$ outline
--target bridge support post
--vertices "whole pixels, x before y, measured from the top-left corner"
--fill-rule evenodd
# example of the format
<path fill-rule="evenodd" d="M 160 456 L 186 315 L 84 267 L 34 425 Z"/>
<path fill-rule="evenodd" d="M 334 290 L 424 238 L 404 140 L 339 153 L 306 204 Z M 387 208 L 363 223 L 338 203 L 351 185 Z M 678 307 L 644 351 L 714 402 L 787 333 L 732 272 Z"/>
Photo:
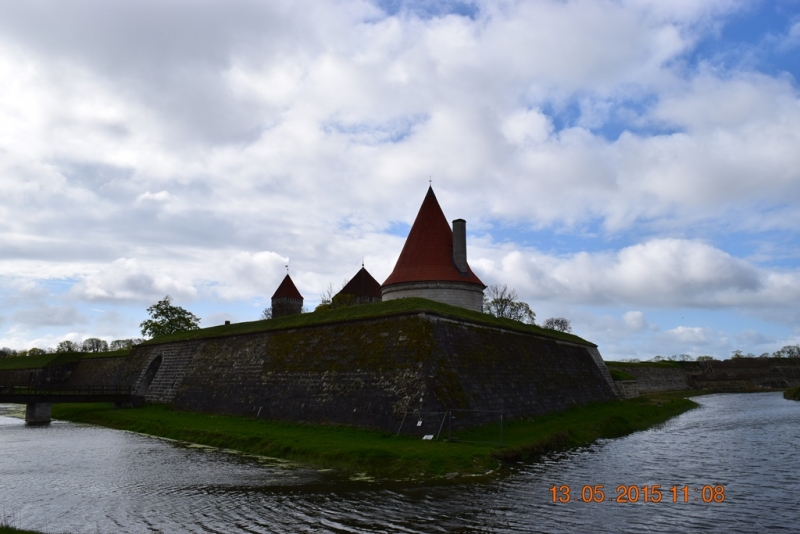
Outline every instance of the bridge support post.
<path fill-rule="evenodd" d="M 51 423 L 51 413 L 52 403 L 32 402 L 34 403 L 28 403 L 26 407 L 26 415 L 25 420 L 27 425 L 45 425 Z"/>

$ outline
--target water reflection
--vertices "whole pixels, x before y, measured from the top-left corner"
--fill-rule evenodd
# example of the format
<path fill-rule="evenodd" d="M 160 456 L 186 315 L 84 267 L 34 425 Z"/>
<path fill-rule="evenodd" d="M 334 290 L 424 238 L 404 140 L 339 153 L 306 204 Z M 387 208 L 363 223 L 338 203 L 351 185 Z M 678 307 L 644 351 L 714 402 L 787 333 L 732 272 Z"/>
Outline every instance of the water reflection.
<path fill-rule="evenodd" d="M 794 531 L 800 518 L 796 497 L 800 488 L 796 474 L 800 466 L 795 450 L 800 438 L 800 403 L 786 401 L 777 393 L 741 395 L 715 395 L 696 398 L 703 406 L 658 428 L 545 459 L 540 463 L 516 465 L 501 478 L 489 483 L 432 486 L 418 486 L 354 483 L 305 469 L 267 465 L 254 458 L 233 455 L 214 450 L 187 448 L 136 434 L 58 422 L 44 428 L 26 427 L 19 420 L 0 416 L 0 493 L 5 513 L 17 519 L 18 526 L 60 532 L 456 532 L 719 532 Z M 661 485 L 666 497 L 659 503 L 552 503 L 552 485 L 569 485 L 576 495 L 584 485 L 603 485 L 608 496 L 614 496 L 618 485 Z M 673 502 L 668 490 L 672 485 L 695 487 L 714 485 L 725 487 L 725 503 L 704 503 L 692 490 L 689 503 Z"/>

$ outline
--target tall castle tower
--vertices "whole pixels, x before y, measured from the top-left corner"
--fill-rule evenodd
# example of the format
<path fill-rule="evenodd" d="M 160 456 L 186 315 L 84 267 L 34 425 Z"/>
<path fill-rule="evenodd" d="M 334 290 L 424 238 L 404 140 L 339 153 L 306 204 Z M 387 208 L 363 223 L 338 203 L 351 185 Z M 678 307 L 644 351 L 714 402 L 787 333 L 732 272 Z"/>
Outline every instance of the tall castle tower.
<path fill-rule="evenodd" d="M 477 311 L 482 311 L 484 285 L 471 270 L 467 262 L 466 237 L 466 221 L 459 219 L 454 220 L 452 230 L 446 219 L 430 186 L 393 271 L 381 287 L 382 301 L 408 297 L 421 297 Z"/>

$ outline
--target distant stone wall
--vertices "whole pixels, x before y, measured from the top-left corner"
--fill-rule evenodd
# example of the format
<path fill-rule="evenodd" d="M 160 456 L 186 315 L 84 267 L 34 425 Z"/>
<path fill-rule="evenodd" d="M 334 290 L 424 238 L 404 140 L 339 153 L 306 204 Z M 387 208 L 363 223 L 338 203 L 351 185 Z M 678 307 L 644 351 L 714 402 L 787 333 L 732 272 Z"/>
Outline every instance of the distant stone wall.
<path fill-rule="evenodd" d="M 627 367 L 615 366 L 614 368 L 624 371 L 636 377 L 638 382 L 638 392 L 643 393 L 673 390 L 684 390 L 690 388 L 688 381 L 686 372 L 681 368 L 664 368 L 635 366 Z"/>
<path fill-rule="evenodd" d="M 726 390 L 772 388 L 780 389 L 800 385 L 800 359 L 747 358 L 718 361 L 690 362 L 679 362 L 680 367 L 666 368 L 639 366 L 613 366 L 636 377 L 638 381 L 638 386 L 641 393 L 670 390 L 695 389 L 715 389 Z"/>
<path fill-rule="evenodd" d="M 79 385 L 104 385 L 111 386 L 124 382 L 124 376 L 122 372 L 128 360 L 125 356 L 115 356 L 113 357 L 87 358 L 74 362 L 49 367 L 15 370 L 0 370 L 0 384 L 34 386 L 45 387 L 49 386 L 58 387 L 71 387 Z"/>
<path fill-rule="evenodd" d="M 164 360 L 147 392 L 147 398 L 169 402 L 181 409 L 296 421 L 360 425 L 394 431 L 409 411 L 417 421 L 426 433 L 435 432 L 444 410 L 461 409 L 458 421 L 476 423 L 499 419 L 499 412 L 510 418 L 536 415 L 595 400 L 611 400 L 617 395 L 604 366 L 596 363 L 587 346 L 422 313 L 220 338 L 137 347 L 132 355 L 139 363 L 141 381 L 145 369 L 160 356 Z"/>
<path fill-rule="evenodd" d="M 123 379 L 123 372 L 126 362 L 126 357 L 118 357 L 100 358 L 91 358 L 83 359 L 73 364 L 69 374 L 65 379 L 64 386 L 68 387 L 84 385 L 111 386 L 120 384 Z"/>
<path fill-rule="evenodd" d="M 737 389 L 770 388 L 786 388 L 800 385 L 800 358 L 777 359 L 773 358 L 741 358 L 732 360 L 698 362 L 686 368 L 689 383 L 692 387 L 702 389 Z"/>
<path fill-rule="evenodd" d="M 615 384 L 625 400 L 626 399 L 635 398 L 640 396 L 639 383 L 637 380 L 624 380 L 622 381 L 616 381 Z"/>
<path fill-rule="evenodd" d="M 10 370 L 4 369 L 0 371 L 0 384 L 7 385 L 26 386 L 34 384 L 39 382 L 42 369 L 16 369 Z"/>

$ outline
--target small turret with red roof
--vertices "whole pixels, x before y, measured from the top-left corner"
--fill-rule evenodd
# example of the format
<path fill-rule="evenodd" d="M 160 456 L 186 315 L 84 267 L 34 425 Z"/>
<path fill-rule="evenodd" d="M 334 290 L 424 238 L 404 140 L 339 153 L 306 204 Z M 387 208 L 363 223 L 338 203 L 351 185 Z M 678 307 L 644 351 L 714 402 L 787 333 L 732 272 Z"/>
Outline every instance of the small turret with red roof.
<path fill-rule="evenodd" d="M 294 284 L 288 273 L 283 280 L 272 297 L 272 317 L 274 318 L 302 313 L 303 302 L 303 298 Z"/>
<path fill-rule="evenodd" d="M 430 186 L 392 273 L 381 286 L 383 301 L 407 297 L 421 297 L 482 312 L 484 284 L 471 270 L 467 262 L 466 243 L 466 222 L 462 219 L 454 219 L 452 230 L 443 213 L 431 186 Z"/>

